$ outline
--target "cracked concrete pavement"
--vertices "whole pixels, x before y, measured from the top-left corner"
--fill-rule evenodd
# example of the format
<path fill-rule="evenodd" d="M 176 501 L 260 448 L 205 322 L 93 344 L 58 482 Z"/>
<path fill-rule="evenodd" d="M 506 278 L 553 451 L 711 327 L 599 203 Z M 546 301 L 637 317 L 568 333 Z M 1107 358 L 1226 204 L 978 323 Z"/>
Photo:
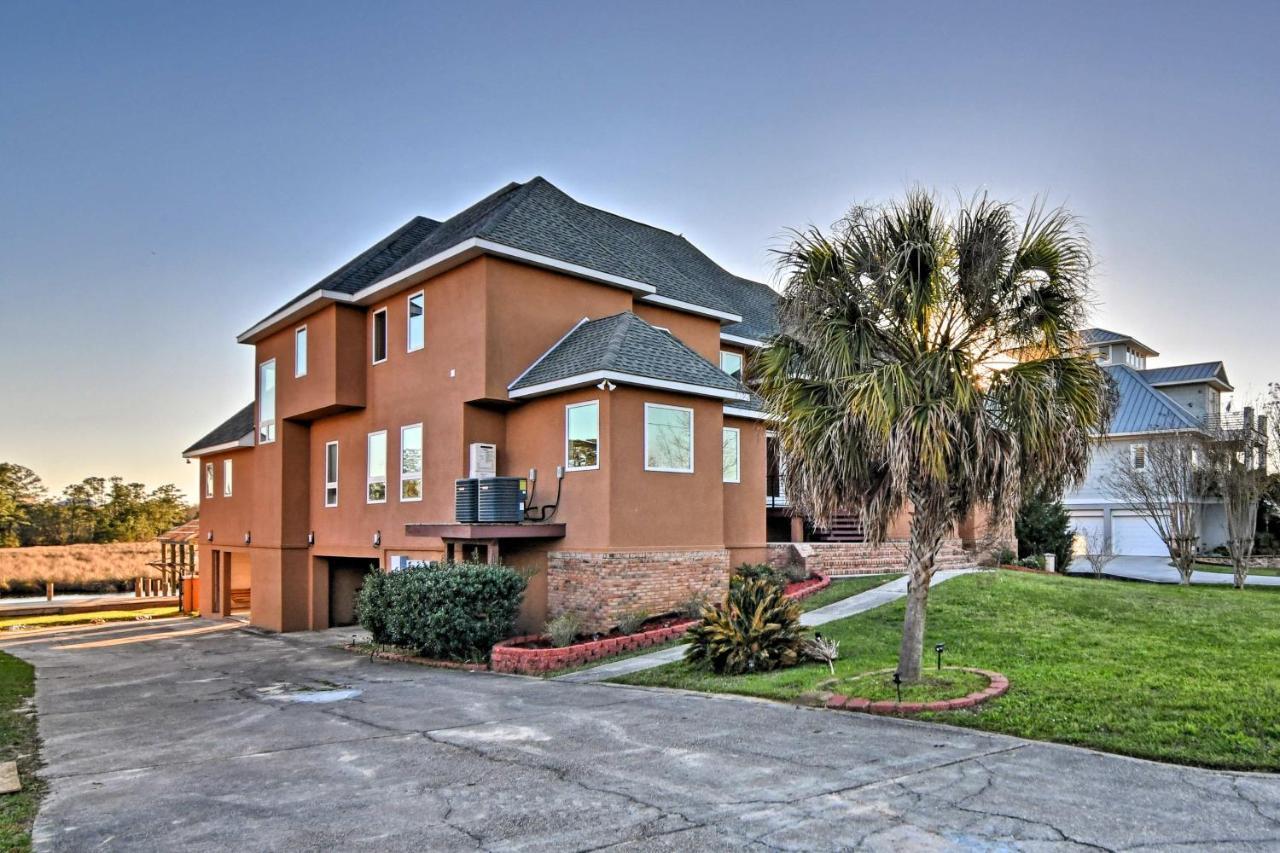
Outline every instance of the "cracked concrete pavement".
<path fill-rule="evenodd" d="M 37 702 L 50 790 L 34 829 L 37 850 L 353 850 L 466 849 L 597 850 L 602 849 L 1129 850 L 1280 849 L 1280 778 L 1170 766 L 956 728 L 750 700 L 601 684 L 576 684 L 374 661 L 332 647 L 351 632 L 273 637 L 234 631 L 96 649 L 57 649 L 57 638 L 7 649 L 37 664 Z M 112 627 L 115 636 L 174 627 Z"/>

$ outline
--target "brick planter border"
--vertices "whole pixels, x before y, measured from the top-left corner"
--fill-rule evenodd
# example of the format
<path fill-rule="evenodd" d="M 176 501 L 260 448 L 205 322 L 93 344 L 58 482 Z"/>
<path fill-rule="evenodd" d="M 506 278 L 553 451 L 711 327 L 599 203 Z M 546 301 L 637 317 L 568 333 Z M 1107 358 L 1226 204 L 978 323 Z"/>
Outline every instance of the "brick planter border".
<path fill-rule="evenodd" d="M 1001 673 L 974 668 L 961 667 L 960 670 L 985 676 L 989 682 L 988 688 L 957 698 L 924 703 L 916 702 L 898 702 L 890 700 L 874 701 L 858 697 L 848 697 L 838 694 L 831 695 L 825 706 L 830 709 L 857 711 L 882 715 L 908 715 L 917 713 L 950 711 L 971 708 L 1004 694 L 1009 690 L 1009 679 Z"/>
<path fill-rule="evenodd" d="M 627 635 L 554 648 L 521 648 L 519 644 L 546 640 L 546 634 L 523 635 L 507 639 L 495 645 L 491 650 L 490 667 L 495 672 L 515 674 L 540 674 L 578 666 L 618 654 L 659 645 L 682 635 L 699 620 L 690 619 L 665 627 Z M 789 599 L 798 600 L 809 596 L 830 585 L 831 579 L 823 574 L 801 582 L 786 593 Z"/>

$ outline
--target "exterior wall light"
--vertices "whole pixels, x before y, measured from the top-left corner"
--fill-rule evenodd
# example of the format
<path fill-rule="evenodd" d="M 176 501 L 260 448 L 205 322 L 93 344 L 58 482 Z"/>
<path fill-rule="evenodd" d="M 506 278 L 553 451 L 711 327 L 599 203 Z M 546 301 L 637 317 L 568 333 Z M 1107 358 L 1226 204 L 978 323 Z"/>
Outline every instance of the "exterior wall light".
<path fill-rule="evenodd" d="M 251 532 L 246 531 L 244 538 L 244 544 L 248 546 L 251 542 Z"/>
<path fill-rule="evenodd" d="M 208 542 L 212 542 L 214 537 L 213 532 L 210 530 L 207 534 L 206 538 Z"/>
<path fill-rule="evenodd" d="M 380 531 L 376 531 L 373 537 L 372 542 L 374 548 L 379 548 L 381 544 L 381 535 Z"/>
<path fill-rule="evenodd" d="M 315 535 L 313 530 L 308 533 L 307 541 L 309 546 L 314 545 L 315 539 Z"/>

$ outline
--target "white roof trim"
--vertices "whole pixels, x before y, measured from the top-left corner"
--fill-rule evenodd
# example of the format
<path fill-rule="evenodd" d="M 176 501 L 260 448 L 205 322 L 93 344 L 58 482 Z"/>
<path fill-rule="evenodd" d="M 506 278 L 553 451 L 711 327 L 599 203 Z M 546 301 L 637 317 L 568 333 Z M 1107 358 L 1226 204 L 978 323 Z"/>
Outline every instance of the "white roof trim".
<path fill-rule="evenodd" d="M 744 393 L 690 383 L 671 381 L 607 370 L 598 370 L 591 372 L 542 383 L 509 392 L 510 397 L 517 399 L 541 395 L 607 381 L 623 384 L 657 389 L 727 400 L 746 400 L 750 398 Z"/>
<path fill-rule="evenodd" d="M 1156 382 L 1144 377 L 1148 384 L 1157 389 L 1165 387 L 1185 385 L 1199 385 L 1201 384 L 1212 385 L 1223 391 L 1235 391 L 1234 387 L 1217 376 L 1205 379 L 1196 379 Z"/>
<path fill-rule="evenodd" d="M 441 273 L 482 254 L 487 254 L 566 273 L 581 278 L 647 295 L 656 294 L 656 288 L 652 285 L 479 238 L 469 238 L 390 277 L 379 280 L 351 295 L 335 291 L 317 291 L 271 315 L 236 338 L 241 343 L 251 343 L 258 337 L 296 319 L 314 309 L 321 300 L 367 305 L 379 300 L 388 293 L 415 283 L 418 278 Z M 690 306 L 684 309 L 699 314 L 713 310 Z M 717 312 L 716 317 L 732 317 Z"/>
<path fill-rule="evenodd" d="M 724 408 L 724 415 L 729 416 L 763 421 L 767 419 L 767 413 L 761 411 L 737 408 L 732 406 L 726 405 Z"/>
<path fill-rule="evenodd" d="M 739 336 L 723 332 L 720 332 L 720 340 L 725 343 L 729 343 L 751 348 L 762 348 L 766 346 L 765 342 L 756 339 Z"/>
<path fill-rule="evenodd" d="M 335 291 L 321 290 L 312 293 L 270 315 L 249 329 L 237 336 L 237 343 L 249 343 L 264 333 L 291 324 L 296 320 L 310 313 L 322 302 L 339 302 L 348 303 L 354 300 L 350 295 Z"/>
<path fill-rule="evenodd" d="M 210 446 L 194 448 L 181 454 L 187 459 L 245 448 L 254 447 L 254 432 L 252 429 L 238 440 Z"/>
<path fill-rule="evenodd" d="M 559 339 L 536 359 L 519 375 L 507 386 L 509 391 L 514 386 L 520 382 L 521 380 L 582 325 L 588 322 L 589 318 L 584 316 L 576 323 Z"/>
<path fill-rule="evenodd" d="M 697 314 L 718 319 L 723 322 L 732 323 L 742 322 L 743 318 L 739 315 L 671 298 L 653 293 L 642 297 L 642 301 L 674 308 L 689 313 Z"/>

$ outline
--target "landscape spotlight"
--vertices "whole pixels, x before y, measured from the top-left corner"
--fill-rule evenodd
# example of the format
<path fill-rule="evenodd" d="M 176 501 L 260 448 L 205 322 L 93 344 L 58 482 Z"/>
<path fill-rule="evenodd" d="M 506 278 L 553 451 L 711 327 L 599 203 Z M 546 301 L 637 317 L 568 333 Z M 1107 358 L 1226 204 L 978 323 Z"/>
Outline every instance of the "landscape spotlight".
<path fill-rule="evenodd" d="M 942 656 L 945 650 L 945 645 L 941 643 L 936 644 L 934 649 L 937 655 L 937 669 L 940 670 L 942 665 Z"/>
<path fill-rule="evenodd" d="M 902 701 L 901 696 L 901 687 L 902 679 L 900 671 L 895 671 L 893 675 L 893 681 L 895 685 L 897 696 L 897 701 L 900 705 Z"/>

